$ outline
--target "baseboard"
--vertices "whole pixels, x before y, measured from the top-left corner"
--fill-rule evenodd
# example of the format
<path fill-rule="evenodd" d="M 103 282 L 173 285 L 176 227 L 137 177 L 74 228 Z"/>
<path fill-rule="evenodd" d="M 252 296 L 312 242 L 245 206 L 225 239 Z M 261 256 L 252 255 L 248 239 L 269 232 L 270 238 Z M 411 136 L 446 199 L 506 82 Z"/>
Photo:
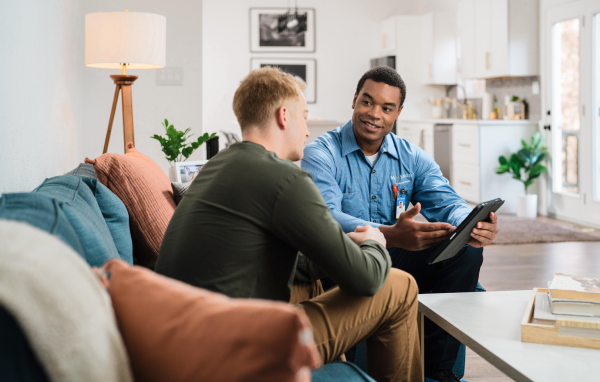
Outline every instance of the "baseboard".
<path fill-rule="evenodd" d="M 558 214 L 552 213 L 553 212 L 548 212 L 546 216 L 557 219 L 566 221 L 580 225 L 585 226 L 591 227 L 595 228 L 600 229 L 600 224 L 592 222 L 585 221 Z"/>

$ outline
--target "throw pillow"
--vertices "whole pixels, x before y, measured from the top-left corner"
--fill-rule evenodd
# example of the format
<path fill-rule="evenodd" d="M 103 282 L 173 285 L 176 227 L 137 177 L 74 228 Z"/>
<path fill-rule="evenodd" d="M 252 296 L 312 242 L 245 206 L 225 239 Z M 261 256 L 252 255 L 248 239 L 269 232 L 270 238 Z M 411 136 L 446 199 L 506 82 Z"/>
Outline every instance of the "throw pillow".
<path fill-rule="evenodd" d="M 81 163 L 75 169 L 68 172 L 64 175 L 79 175 L 87 177 L 96 178 L 95 169 L 94 171 L 93 165 L 89 164 Z"/>
<path fill-rule="evenodd" d="M 69 246 L 81 256 L 85 258 L 85 254 L 84 249 L 76 232 L 69 220 L 65 215 L 60 202 L 46 195 L 31 193 L 10 193 L 4 194 L 0 198 L 0 219 L 4 219 L 26 223 L 59 238 L 63 242 Z"/>
<path fill-rule="evenodd" d="M 129 264 L 133 264 L 133 248 L 130 228 L 128 211 L 122 201 L 112 192 L 95 178 L 81 175 L 76 175 L 82 178 L 83 182 L 90 188 L 97 202 L 103 217 L 110 232 L 115 245 L 121 259 L 126 260 Z"/>
<path fill-rule="evenodd" d="M 161 243 L 168 225 L 176 207 L 173 197 L 171 184 L 167 176 L 157 164 L 134 148 L 132 143 L 128 144 L 129 151 L 124 155 L 107 153 L 93 160 L 86 159 L 86 163 L 92 163 L 99 181 L 106 186 L 121 199 L 128 210 L 133 244 L 133 255 L 139 264 L 153 269 L 156 263 Z"/>
<path fill-rule="evenodd" d="M 178 205 L 182 199 L 184 194 L 187 192 L 193 181 L 194 180 L 191 180 L 185 183 L 177 182 L 173 182 L 171 183 L 173 191 L 174 200 L 176 205 Z"/>
<path fill-rule="evenodd" d="M 62 210 L 76 232 L 83 249 L 83 256 L 91 266 L 102 266 L 108 259 L 119 256 L 116 246 L 93 193 L 80 176 L 70 175 L 64 175 L 46 179 L 33 193 L 45 195 L 58 201 L 57 207 Z"/>
<path fill-rule="evenodd" d="M 255 381 L 276 382 L 295 381 L 299 374 L 305 373 L 307 367 L 314 368 L 320 366 L 320 360 L 312 335 L 309 321 L 302 311 L 286 303 L 241 299 L 233 299 L 162 276 L 141 267 L 129 266 L 121 260 L 111 260 L 104 267 L 110 274 L 109 291 L 119 326 L 128 351 L 135 379 L 141 381 Z"/>

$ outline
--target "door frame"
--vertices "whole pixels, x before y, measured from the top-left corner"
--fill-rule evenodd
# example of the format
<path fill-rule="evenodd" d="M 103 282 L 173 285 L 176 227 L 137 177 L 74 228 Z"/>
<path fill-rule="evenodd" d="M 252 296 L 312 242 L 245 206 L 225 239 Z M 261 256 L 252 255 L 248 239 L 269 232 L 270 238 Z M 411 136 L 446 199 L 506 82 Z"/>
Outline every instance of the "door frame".
<path fill-rule="evenodd" d="M 554 191 L 552 179 L 553 173 L 553 163 L 549 161 L 549 171 L 543 178 L 541 182 L 542 197 L 540 201 L 542 205 L 540 210 L 543 214 L 581 224 L 600 228 L 600 200 L 594 200 L 593 168 L 594 162 L 593 140 L 594 136 L 593 99 L 593 71 L 592 58 L 593 50 L 593 15 L 600 13 L 600 0 L 542 0 L 540 4 L 540 58 L 541 80 L 544 85 L 541 96 L 543 113 L 541 125 L 552 125 L 552 119 L 546 115 L 546 110 L 552 110 L 552 80 L 551 39 L 552 35 L 551 28 L 554 23 L 580 17 L 580 121 L 581 125 L 578 152 L 578 166 L 579 194 L 568 194 Z M 551 153 L 553 150 L 552 131 L 542 130 Z M 595 96 L 600 98 L 600 93 Z"/>

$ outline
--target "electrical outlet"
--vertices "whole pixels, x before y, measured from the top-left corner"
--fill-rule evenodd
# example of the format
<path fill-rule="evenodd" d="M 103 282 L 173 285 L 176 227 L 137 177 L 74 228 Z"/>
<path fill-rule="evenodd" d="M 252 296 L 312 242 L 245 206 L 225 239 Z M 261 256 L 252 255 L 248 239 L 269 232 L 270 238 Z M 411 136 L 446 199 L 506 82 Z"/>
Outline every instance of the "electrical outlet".
<path fill-rule="evenodd" d="M 183 67 L 165 67 L 156 71 L 156 86 L 183 86 Z"/>
<path fill-rule="evenodd" d="M 533 81 L 532 84 L 532 94 L 536 95 L 540 93 L 540 85 L 539 81 Z"/>

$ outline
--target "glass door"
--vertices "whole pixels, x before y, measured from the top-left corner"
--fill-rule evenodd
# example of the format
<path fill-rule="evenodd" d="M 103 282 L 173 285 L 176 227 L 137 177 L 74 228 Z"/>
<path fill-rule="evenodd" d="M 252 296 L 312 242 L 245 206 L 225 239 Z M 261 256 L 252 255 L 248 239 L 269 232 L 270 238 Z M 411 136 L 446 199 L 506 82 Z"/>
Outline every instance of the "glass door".
<path fill-rule="evenodd" d="M 600 226 L 600 27 L 600 0 L 592 0 L 568 1 L 564 0 L 562 5 L 542 9 L 542 83 L 547 85 L 543 98 L 544 108 L 550 112 L 550 133 L 546 134 L 550 148 L 551 158 L 549 176 L 550 180 L 546 192 L 547 210 L 549 215 L 587 225 Z"/>
<path fill-rule="evenodd" d="M 581 125 L 580 114 L 580 18 L 577 17 L 557 22 L 552 25 L 551 40 L 551 58 L 552 72 L 551 82 L 552 111 L 552 144 L 553 192 L 576 196 L 580 194 L 579 179 L 579 146 Z"/>
<path fill-rule="evenodd" d="M 594 14 L 592 35 L 593 45 L 593 63 L 592 68 L 593 84 L 593 107 L 590 111 L 593 119 L 593 135 L 592 139 L 593 165 L 592 169 L 593 185 L 593 201 L 600 204 L 600 12 Z M 592 12 L 596 11 L 592 8 Z"/>

